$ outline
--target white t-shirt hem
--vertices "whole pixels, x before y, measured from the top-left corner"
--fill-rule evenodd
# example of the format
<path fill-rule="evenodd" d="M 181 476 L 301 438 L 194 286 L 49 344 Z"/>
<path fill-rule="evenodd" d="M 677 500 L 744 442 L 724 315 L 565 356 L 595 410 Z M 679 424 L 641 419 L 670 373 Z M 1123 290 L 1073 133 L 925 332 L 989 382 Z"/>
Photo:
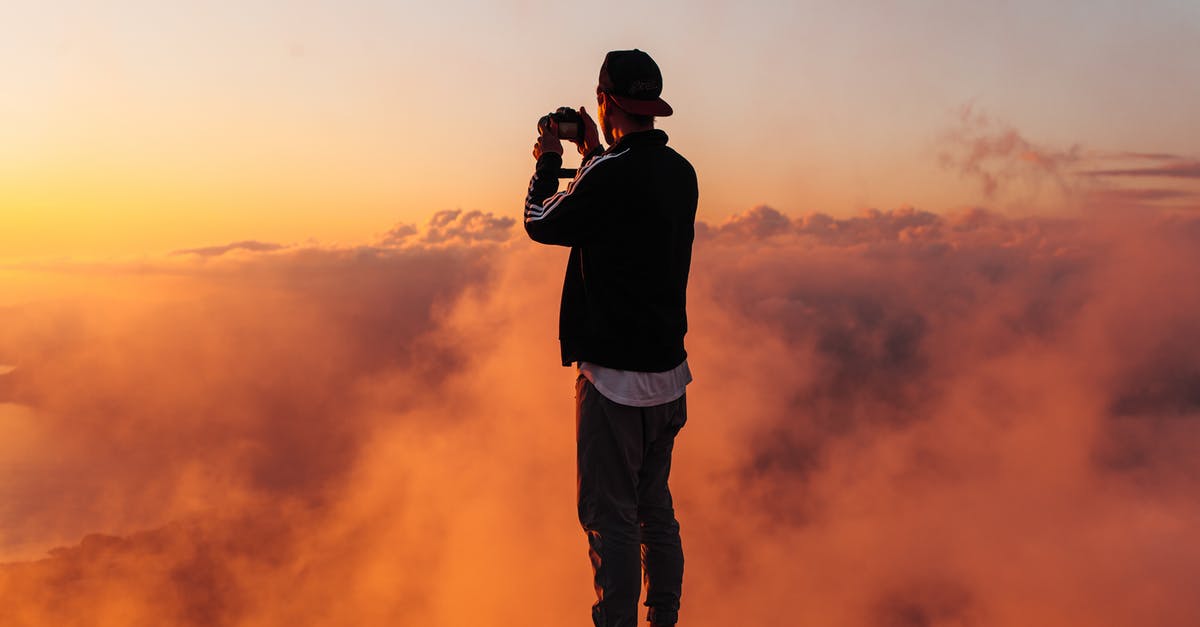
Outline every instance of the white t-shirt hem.
<path fill-rule="evenodd" d="M 598 384 L 589 378 L 593 385 L 604 397 L 619 404 L 637 407 L 650 407 L 670 402 L 675 400 L 683 396 L 685 392 L 681 392 L 674 396 L 665 400 L 641 400 L 624 397 L 611 391 L 607 387 L 602 384 Z"/>
<path fill-rule="evenodd" d="M 605 398 L 623 405 L 637 407 L 651 407 L 676 400 L 685 394 L 687 384 L 693 380 L 686 358 L 677 366 L 671 370 L 663 372 L 644 372 L 613 369 L 586 362 L 576 362 L 577 368 Z"/>

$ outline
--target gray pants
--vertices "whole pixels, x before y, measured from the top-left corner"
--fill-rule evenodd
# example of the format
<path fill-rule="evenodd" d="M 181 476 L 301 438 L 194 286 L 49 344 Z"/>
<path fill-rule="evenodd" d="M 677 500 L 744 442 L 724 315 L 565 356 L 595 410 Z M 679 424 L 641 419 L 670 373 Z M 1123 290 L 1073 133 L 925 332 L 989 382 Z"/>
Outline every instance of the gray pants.
<path fill-rule="evenodd" d="M 669 626 L 677 623 L 683 572 L 683 555 L 668 482 L 674 438 L 686 422 L 686 397 L 652 407 L 634 407 L 616 403 L 602 396 L 581 373 L 576 380 L 577 474 L 579 519 L 588 538 L 597 601 L 591 611 L 596 627 L 636 626 L 643 568 L 647 588 L 645 604 L 649 609 L 648 621 Z"/>

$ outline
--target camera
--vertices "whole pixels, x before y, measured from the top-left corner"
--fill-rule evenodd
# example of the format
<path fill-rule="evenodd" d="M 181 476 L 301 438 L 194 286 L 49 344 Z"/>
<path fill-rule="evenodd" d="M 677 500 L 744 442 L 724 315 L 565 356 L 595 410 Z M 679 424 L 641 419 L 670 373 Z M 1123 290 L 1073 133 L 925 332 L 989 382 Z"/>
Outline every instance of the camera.
<path fill-rule="evenodd" d="M 583 141 L 583 122 L 581 114 L 577 110 L 566 107 L 560 107 L 548 116 L 551 128 L 560 139 L 578 143 Z"/>

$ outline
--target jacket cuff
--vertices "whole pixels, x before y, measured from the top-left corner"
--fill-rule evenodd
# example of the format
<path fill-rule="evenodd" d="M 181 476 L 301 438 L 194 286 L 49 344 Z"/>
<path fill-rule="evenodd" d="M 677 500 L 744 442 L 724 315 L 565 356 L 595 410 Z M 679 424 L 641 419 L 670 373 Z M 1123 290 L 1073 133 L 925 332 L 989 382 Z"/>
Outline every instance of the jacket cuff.
<path fill-rule="evenodd" d="M 538 158 L 535 169 L 539 172 L 550 170 L 558 171 L 562 164 L 562 157 L 560 154 L 552 152 L 545 152 Z"/>

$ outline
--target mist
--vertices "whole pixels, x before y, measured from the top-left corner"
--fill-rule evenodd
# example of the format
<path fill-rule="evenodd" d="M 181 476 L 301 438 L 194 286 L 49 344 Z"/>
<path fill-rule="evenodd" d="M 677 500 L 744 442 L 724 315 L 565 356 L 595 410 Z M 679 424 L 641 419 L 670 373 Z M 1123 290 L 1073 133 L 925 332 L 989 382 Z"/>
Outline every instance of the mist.
<path fill-rule="evenodd" d="M 559 366 L 556 317 L 566 250 L 529 243 L 513 220 L 482 211 L 436 213 L 423 225 L 397 224 L 369 244 L 341 247 L 245 241 L 188 250 L 138 263 L 40 265 L 20 269 L 47 286 L 41 296 L 5 306 L 0 336 L 0 537 L 0 621 L 7 625 L 521 624 L 550 617 L 584 623 L 592 595 L 586 542 L 574 516 L 573 370 Z M 689 290 L 689 420 L 677 443 L 672 484 L 687 559 L 680 624 L 701 626 L 763 623 L 903 627 L 1023 625 L 1190 625 L 1200 621 L 1192 583 L 1200 578 L 1200 454 L 1200 219 L 1158 211 L 1017 217 L 976 208 L 941 215 L 907 207 L 844 218 L 759 206 L 719 223 L 699 223 Z"/>

